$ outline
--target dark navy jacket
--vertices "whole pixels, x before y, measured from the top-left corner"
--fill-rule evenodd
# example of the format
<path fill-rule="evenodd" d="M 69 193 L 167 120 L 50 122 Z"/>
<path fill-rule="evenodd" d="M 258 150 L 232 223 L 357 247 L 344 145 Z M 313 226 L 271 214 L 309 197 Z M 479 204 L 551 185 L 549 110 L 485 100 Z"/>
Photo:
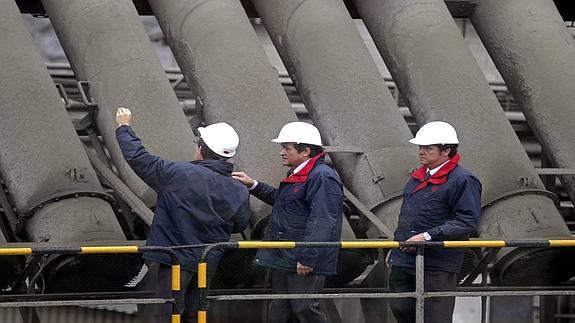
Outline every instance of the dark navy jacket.
<path fill-rule="evenodd" d="M 454 240 L 467 240 L 478 224 L 481 212 L 481 183 L 472 173 L 458 165 L 459 155 L 456 155 L 434 175 L 426 181 L 424 178 L 426 170 L 425 166 L 417 170 L 405 187 L 403 195 L 403 202 L 395 235 L 395 241 L 404 241 L 417 234 L 427 232 L 431 236 L 433 241 Z M 464 249 L 452 249 L 426 248 L 425 253 L 425 269 L 453 272 L 459 272 L 463 262 Z M 407 253 L 393 248 L 389 261 L 392 266 L 415 268 L 415 253 Z"/>
<path fill-rule="evenodd" d="M 247 226 L 250 217 L 249 200 L 249 193 L 246 187 L 230 176 L 234 165 L 225 161 L 210 160 L 189 162 L 178 162 L 166 160 L 148 153 L 142 145 L 140 140 L 129 126 L 121 126 L 116 131 L 117 140 L 126 160 L 137 175 L 157 193 L 158 197 L 153 221 L 145 245 L 154 246 L 173 246 L 212 243 L 229 241 L 230 234 L 243 231 Z M 201 249 L 175 251 L 184 270 L 196 272 Z M 143 258 L 170 265 L 171 261 L 168 255 L 161 253 L 145 253 Z M 208 268 L 215 269 L 222 253 L 218 252 L 208 258 Z"/>
<path fill-rule="evenodd" d="M 280 183 L 279 190 L 261 182 L 250 192 L 261 200 L 273 206 L 272 213 L 265 234 L 264 240 L 277 240 L 318 242 L 333 242 L 341 240 L 343 188 L 337 173 L 324 163 L 324 155 L 322 154 L 311 159 L 302 170 L 293 175 L 289 176 Z M 297 248 L 295 249 L 260 249 L 257 254 L 255 262 L 260 265 L 291 272 L 296 272 L 296 261 L 313 269 L 313 274 L 324 275 L 335 275 L 336 271 L 338 252 L 338 248 Z"/>

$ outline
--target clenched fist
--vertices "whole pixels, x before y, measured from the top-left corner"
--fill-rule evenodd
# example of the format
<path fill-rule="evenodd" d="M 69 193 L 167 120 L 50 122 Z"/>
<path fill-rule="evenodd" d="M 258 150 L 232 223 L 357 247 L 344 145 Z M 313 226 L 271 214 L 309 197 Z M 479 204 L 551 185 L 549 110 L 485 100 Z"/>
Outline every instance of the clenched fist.
<path fill-rule="evenodd" d="M 122 107 L 121 107 L 117 109 L 116 118 L 116 122 L 118 126 L 119 127 L 123 125 L 130 125 L 132 116 L 131 112 L 128 108 Z"/>

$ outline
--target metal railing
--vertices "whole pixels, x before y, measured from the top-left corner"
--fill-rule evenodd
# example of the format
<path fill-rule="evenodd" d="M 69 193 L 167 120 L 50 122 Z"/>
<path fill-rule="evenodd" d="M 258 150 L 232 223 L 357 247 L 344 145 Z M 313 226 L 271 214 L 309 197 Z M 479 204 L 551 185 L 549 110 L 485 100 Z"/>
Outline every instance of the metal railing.
<path fill-rule="evenodd" d="M 170 303 L 172 308 L 171 317 L 171 323 L 180 323 L 180 315 L 179 311 L 180 297 L 179 293 L 180 289 L 180 265 L 177 260 L 175 252 L 172 248 L 168 247 L 140 246 L 96 246 L 74 247 L 47 247 L 42 246 L 38 247 L 0 248 L 0 256 L 52 255 L 97 254 L 118 254 L 150 252 L 160 252 L 168 254 L 172 258 L 171 273 L 172 273 L 171 282 L 172 298 L 107 298 L 84 300 L 52 300 L 0 302 L 0 308 L 13 307 L 42 307 L 65 306 L 100 305 L 137 304 L 163 304 Z"/>
<path fill-rule="evenodd" d="M 169 254 L 172 259 L 172 275 L 171 282 L 172 298 L 167 299 L 161 298 L 111 299 L 107 298 L 84 300 L 52 300 L 9 302 L 0 302 L 0 307 L 33 307 L 130 304 L 160 304 L 171 303 L 172 307 L 171 323 L 180 323 L 179 307 L 180 302 L 180 267 L 174 250 L 183 249 L 204 248 L 198 264 L 198 287 L 200 296 L 197 315 L 199 323 L 207 323 L 207 300 L 220 301 L 290 299 L 312 298 L 316 299 L 371 298 L 415 298 L 416 323 L 424 322 L 424 309 L 425 299 L 435 297 L 526 296 L 542 296 L 575 295 L 575 290 L 556 289 L 548 290 L 501 290 L 430 292 L 424 291 L 424 249 L 429 248 L 496 248 L 515 247 L 519 248 L 538 247 L 575 247 L 575 240 L 488 240 L 425 242 L 405 242 L 374 240 L 325 242 L 263 241 L 242 241 L 200 245 L 165 247 L 143 246 L 108 246 L 60 247 L 0 248 L 0 256 L 68 254 L 100 254 L 123 253 L 162 252 Z M 314 294 L 247 294 L 238 295 L 228 294 L 208 296 L 208 267 L 206 260 L 209 253 L 218 249 L 264 249 L 323 248 L 362 249 L 392 249 L 402 247 L 416 247 L 416 265 L 415 272 L 416 286 L 414 292 L 391 293 L 387 292 Z"/>
<path fill-rule="evenodd" d="M 231 301 L 236 300 L 260 300 L 312 298 L 317 299 L 352 298 L 415 298 L 416 302 L 415 311 L 417 323 L 424 323 L 424 307 L 425 299 L 435 297 L 461 297 L 504 296 L 538 296 L 575 295 L 575 290 L 518 290 L 476 291 L 430 292 L 424 291 L 424 250 L 431 247 L 438 248 L 496 248 L 515 247 L 519 248 L 538 247 L 575 247 L 575 240 L 487 240 L 427 242 L 408 242 L 380 241 L 357 241 L 323 242 L 266 241 L 242 241 L 212 244 L 206 247 L 203 252 L 198 265 L 198 286 L 200 297 L 198 308 L 198 323 L 207 323 L 207 300 Z M 333 248 L 392 249 L 402 247 L 416 247 L 416 264 L 415 273 L 416 285 L 414 292 L 394 293 L 349 293 L 327 294 L 284 294 L 220 295 L 208 297 L 207 268 L 206 260 L 209 253 L 217 249 L 260 249 L 264 248 L 273 249 L 314 248 Z"/>

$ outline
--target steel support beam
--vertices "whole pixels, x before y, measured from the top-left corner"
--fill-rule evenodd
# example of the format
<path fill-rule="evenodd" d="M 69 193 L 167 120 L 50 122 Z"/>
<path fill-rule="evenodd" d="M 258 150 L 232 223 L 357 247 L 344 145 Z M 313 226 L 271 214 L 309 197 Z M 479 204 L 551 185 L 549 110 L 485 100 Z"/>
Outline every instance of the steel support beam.
<path fill-rule="evenodd" d="M 471 16 L 471 20 L 474 26 L 510 90 L 522 109 L 530 126 L 539 140 L 545 147 L 551 161 L 558 168 L 575 168 L 575 133 L 572 128 L 575 123 L 575 110 L 573 106 L 575 95 L 573 88 L 575 81 L 575 40 L 568 30 L 555 5 L 552 0 L 511 0 L 505 1 L 483 0 L 478 2 L 477 8 Z M 559 177 L 571 200 L 575 201 L 575 176 L 566 175 Z"/>
<path fill-rule="evenodd" d="M 239 149 L 235 159 L 236 169 L 244 171 L 254 177 L 275 185 L 286 175 L 280 163 L 279 146 L 269 141 L 278 135 L 279 129 L 286 123 L 297 119 L 278 80 L 277 72 L 271 65 L 239 1 L 233 0 L 204 1 L 198 0 L 151 0 L 149 2 L 156 16 L 188 84 L 203 103 L 202 116 L 207 123 L 226 121 L 236 128 L 241 140 Z M 272 211 L 268 206 L 253 198 L 252 207 L 254 214 L 252 220 L 254 224 Z"/>
<path fill-rule="evenodd" d="M 318 127 L 326 144 L 338 146 L 355 146 L 360 148 L 365 154 L 336 153 L 331 155 L 337 170 L 348 188 L 389 227 L 396 228 L 403 186 L 407 182 L 410 168 L 417 165 L 417 148 L 407 142 L 412 136 L 386 85 L 342 1 L 326 0 L 282 0 L 278 1 L 254 0 L 254 4 L 263 20 L 265 26 L 301 96 L 314 122 Z"/>
<path fill-rule="evenodd" d="M 545 188 L 501 108 L 453 20 L 444 2 L 440 0 L 354 0 L 357 7 L 382 56 L 393 76 L 399 89 L 406 97 L 412 114 L 420 125 L 433 120 L 443 120 L 455 125 L 461 142 L 462 164 L 473 171 L 480 179 L 483 185 L 482 201 L 484 205 L 482 219 L 478 231 L 479 237 L 487 239 L 514 239 L 542 237 L 572 237 L 555 206 L 552 198 L 540 194 Z M 557 269 L 541 265 L 529 273 L 533 279 L 550 276 Z M 515 250 L 531 260 L 537 262 L 528 250 Z M 507 272 L 498 278 L 498 282 L 509 283 L 503 278 L 513 273 Z M 560 252 L 556 252 L 555 257 L 565 256 Z M 515 268 L 520 275 L 522 268 Z M 508 249 L 500 254 L 509 254 Z"/>
<path fill-rule="evenodd" d="M 0 81 L 0 169 L 14 205 L 21 217 L 20 221 L 29 239 L 34 242 L 46 241 L 59 242 L 109 240 L 121 240 L 125 238 L 102 189 L 71 123 L 56 89 L 15 4 L 13 0 L 0 0 L 0 44 L 0 64 L 3 76 Z M 72 284 L 77 277 L 65 277 Z M 59 267 L 66 268 L 66 264 Z"/>
<path fill-rule="evenodd" d="M 120 175 L 132 190 L 150 206 L 155 204 L 156 194 L 141 180 L 135 174 L 124 160 L 115 136 L 115 114 L 118 107 L 123 106 L 130 107 L 134 113 L 133 128 L 151 153 L 173 160 L 192 160 L 194 155 L 193 133 L 148 38 L 137 12 L 130 0 L 44 0 L 43 3 L 78 80 L 89 81 L 91 95 L 98 104 L 97 125 L 103 137 L 111 157 Z"/>

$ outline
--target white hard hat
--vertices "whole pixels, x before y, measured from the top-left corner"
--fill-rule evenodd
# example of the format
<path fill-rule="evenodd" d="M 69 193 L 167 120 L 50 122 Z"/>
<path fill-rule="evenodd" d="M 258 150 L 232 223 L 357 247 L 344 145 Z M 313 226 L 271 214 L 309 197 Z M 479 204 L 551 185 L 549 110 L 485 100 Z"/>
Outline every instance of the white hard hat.
<path fill-rule="evenodd" d="M 321 136 L 317 128 L 313 125 L 308 123 L 302 122 L 290 122 L 283 126 L 279 133 L 278 137 L 270 141 L 277 143 L 288 143 L 307 144 L 319 146 L 322 146 Z"/>
<path fill-rule="evenodd" d="M 211 150 L 215 153 L 223 157 L 228 158 L 233 157 L 239 144 L 239 137 L 236 131 L 228 124 L 224 122 L 220 122 L 218 123 L 212 124 L 205 127 L 199 127 L 198 130 L 203 141 L 208 147 Z"/>
<path fill-rule="evenodd" d="M 437 144 L 459 144 L 456 131 L 453 126 L 446 122 L 440 121 L 434 121 L 426 124 L 421 127 L 416 134 L 415 138 L 409 140 L 410 143 L 422 146 Z"/>

